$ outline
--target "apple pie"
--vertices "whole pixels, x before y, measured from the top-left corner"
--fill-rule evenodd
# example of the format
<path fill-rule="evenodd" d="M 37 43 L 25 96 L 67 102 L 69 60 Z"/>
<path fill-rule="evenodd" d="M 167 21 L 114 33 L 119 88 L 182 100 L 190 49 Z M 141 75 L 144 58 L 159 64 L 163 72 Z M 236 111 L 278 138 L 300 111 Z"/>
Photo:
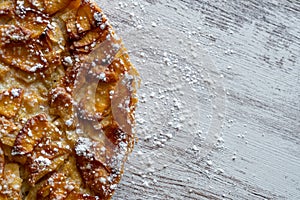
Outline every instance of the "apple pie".
<path fill-rule="evenodd" d="M 1 0 L 0 5 L 0 160 L 0 199 L 14 200 L 21 199 L 27 200 L 38 199 L 75 200 L 110 199 L 122 175 L 125 162 L 134 145 L 135 140 L 134 129 L 134 113 L 137 101 L 136 94 L 136 88 L 139 80 L 137 71 L 130 62 L 127 52 L 120 38 L 118 38 L 103 12 L 95 3 L 88 0 Z"/>

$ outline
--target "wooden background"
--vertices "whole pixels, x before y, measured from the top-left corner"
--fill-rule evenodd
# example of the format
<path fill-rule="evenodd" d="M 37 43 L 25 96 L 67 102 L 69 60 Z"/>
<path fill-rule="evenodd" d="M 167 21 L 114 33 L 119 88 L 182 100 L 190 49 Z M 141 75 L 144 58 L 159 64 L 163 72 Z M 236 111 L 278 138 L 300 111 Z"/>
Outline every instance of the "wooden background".
<path fill-rule="evenodd" d="M 296 0 L 129 0 L 119 0 L 97 1 L 110 19 L 117 32 L 123 39 L 130 52 L 132 61 L 139 70 L 142 78 L 142 85 L 139 91 L 140 103 L 137 112 L 137 132 L 139 140 L 126 166 L 126 171 L 121 183 L 113 199 L 296 199 L 300 199 L 300 22 L 300 1 Z"/>

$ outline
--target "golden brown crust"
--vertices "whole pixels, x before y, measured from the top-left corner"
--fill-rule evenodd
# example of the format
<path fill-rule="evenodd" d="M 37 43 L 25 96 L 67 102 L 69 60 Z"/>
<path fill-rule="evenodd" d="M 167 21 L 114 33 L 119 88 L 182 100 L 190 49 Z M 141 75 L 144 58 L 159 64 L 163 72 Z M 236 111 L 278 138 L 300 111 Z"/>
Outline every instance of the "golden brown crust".
<path fill-rule="evenodd" d="M 133 128 L 135 106 L 137 101 L 135 95 L 135 84 L 137 73 L 131 63 L 122 42 L 115 34 L 102 11 L 92 2 L 85 0 L 5 0 L 0 3 L 0 156 L 0 199 L 77 199 L 81 200 L 110 199 L 123 173 L 123 165 L 132 149 L 134 142 Z"/>

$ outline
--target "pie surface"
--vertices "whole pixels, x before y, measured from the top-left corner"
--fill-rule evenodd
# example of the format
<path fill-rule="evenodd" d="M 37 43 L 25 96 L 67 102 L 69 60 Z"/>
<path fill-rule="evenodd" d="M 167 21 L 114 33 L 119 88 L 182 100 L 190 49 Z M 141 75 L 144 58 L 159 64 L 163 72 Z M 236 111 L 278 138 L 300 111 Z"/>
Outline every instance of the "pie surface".
<path fill-rule="evenodd" d="M 65 200 L 82 199 L 110 199 L 122 175 L 125 162 L 134 145 L 134 112 L 137 101 L 135 94 L 138 75 L 130 61 L 121 39 L 117 37 L 102 11 L 95 3 L 85 0 L 5 0 L 0 2 L 0 160 L 0 199 L 23 199 L 27 200 L 36 199 L 50 199 Z"/>

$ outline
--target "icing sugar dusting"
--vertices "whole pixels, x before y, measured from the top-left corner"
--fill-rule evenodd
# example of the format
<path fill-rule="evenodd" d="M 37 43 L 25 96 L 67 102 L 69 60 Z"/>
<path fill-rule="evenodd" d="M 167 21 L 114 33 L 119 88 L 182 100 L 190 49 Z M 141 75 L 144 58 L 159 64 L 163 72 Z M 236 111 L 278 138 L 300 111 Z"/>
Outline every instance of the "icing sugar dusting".
<path fill-rule="evenodd" d="M 34 160 L 37 162 L 42 166 L 47 166 L 51 165 L 51 160 L 49 160 L 49 159 L 42 156 L 40 156 Z"/>
<path fill-rule="evenodd" d="M 12 96 L 15 97 L 15 98 L 20 96 L 21 90 L 22 89 L 12 89 L 11 92 Z"/>
<path fill-rule="evenodd" d="M 91 149 L 93 145 L 93 143 L 91 139 L 83 137 L 81 137 L 78 139 L 78 143 L 75 148 L 76 153 L 81 156 L 88 156 L 88 153 Z"/>

